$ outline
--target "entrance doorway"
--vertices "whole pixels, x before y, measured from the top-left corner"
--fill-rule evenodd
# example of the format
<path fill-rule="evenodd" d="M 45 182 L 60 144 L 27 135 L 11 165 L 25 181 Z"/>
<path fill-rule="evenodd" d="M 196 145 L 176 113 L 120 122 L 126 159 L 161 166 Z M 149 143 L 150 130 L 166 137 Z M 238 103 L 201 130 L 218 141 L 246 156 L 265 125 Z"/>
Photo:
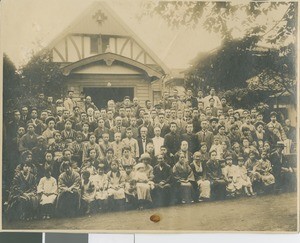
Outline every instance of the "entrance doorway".
<path fill-rule="evenodd" d="M 124 101 L 123 100 L 125 96 L 129 96 L 131 100 L 133 99 L 134 95 L 134 88 L 114 88 L 104 87 L 98 88 L 94 87 L 90 87 L 88 88 L 83 88 L 83 93 L 84 91 L 85 96 L 91 96 L 92 100 L 97 107 L 99 108 L 103 108 L 107 106 L 107 101 L 109 100 L 113 100 L 116 102 Z"/>

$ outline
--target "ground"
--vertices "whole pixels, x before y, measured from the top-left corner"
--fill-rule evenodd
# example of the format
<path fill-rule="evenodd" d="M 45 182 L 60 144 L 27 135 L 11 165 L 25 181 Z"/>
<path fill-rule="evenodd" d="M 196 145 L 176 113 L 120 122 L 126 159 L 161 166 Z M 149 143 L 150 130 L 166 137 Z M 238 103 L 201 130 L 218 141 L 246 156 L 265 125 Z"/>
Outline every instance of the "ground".
<path fill-rule="evenodd" d="M 102 214 L 97 214 L 90 217 L 81 217 L 69 219 L 60 219 L 38 220 L 27 222 L 13 222 L 8 224 L 3 222 L 3 229 L 19 229 L 30 230 L 34 229 L 45 230 L 73 230 L 98 231 L 105 230 L 109 231 L 116 230 L 142 231 L 155 230 L 170 230 L 177 231 L 181 230 L 202 231 L 297 231 L 297 193 L 285 193 L 287 194 L 258 196 L 251 198 L 242 198 L 223 201 L 208 202 L 189 205 L 181 205 L 165 208 L 152 209 L 141 211 L 136 211 L 118 212 Z M 150 216 L 157 213 L 161 218 L 160 222 L 154 223 L 150 220 Z"/>

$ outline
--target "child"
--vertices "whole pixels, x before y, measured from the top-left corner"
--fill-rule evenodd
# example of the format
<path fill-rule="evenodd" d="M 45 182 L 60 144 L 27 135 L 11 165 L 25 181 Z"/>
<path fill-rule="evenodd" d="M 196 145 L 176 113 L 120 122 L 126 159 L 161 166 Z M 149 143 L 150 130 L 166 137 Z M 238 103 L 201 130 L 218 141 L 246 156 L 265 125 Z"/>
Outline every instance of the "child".
<path fill-rule="evenodd" d="M 109 171 L 107 175 L 108 177 L 108 191 L 109 199 L 111 202 L 113 207 L 114 206 L 118 209 L 122 209 L 124 205 L 125 201 L 125 193 L 124 189 L 125 183 L 124 172 L 119 171 L 119 165 L 118 160 L 115 159 L 110 163 L 111 171 Z"/>
<path fill-rule="evenodd" d="M 92 210 L 92 206 L 95 200 L 95 194 L 96 192 L 94 183 L 90 180 L 90 173 L 88 170 L 84 170 L 82 174 L 82 192 L 83 208 L 86 209 L 85 212 L 86 214 L 90 214 Z"/>
<path fill-rule="evenodd" d="M 102 138 L 99 138 L 98 142 L 100 149 L 100 156 L 99 156 L 101 160 L 105 158 L 106 153 L 107 149 L 111 147 L 111 143 L 109 141 L 109 133 L 104 133 L 102 136 Z"/>
<path fill-rule="evenodd" d="M 73 154 L 72 159 L 77 162 L 77 163 L 80 168 L 82 164 L 83 148 L 83 144 L 82 139 L 83 141 L 83 136 L 81 132 L 77 132 L 76 134 L 75 141 L 71 143 L 69 147 L 72 151 Z"/>
<path fill-rule="evenodd" d="M 214 136 L 214 140 L 212 141 L 214 141 L 211 147 L 209 152 L 216 151 L 217 154 L 216 159 L 219 160 L 222 158 L 223 150 L 223 148 L 221 144 L 220 145 L 220 140 L 218 136 Z"/>
<path fill-rule="evenodd" d="M 242 157 L 238 157 L 237 176 L 237 182 L 241 184 L 244 189 L 245 192 L 247 196 L 255 195 L 252 188 L 252 184 L 250 178 L 247 174 L 247 170 L 245 166 L 244 165 L 244 158 Z"/>
<path fill-rule="evenodd" d="M 127 209 L 133 209 L 137 207 L 137 194 L 136 189 L 135 172 L 134 174 L 132 165 L 127 165 L 123 166 L 124 169 L 126 174 L 125 177 L 125 191 L 126 199 Z"/>
<path fill-rule="evenodd" d="M 226 165 L 223 171 L 225 179 L 226 183 L 227 181 L 226 189 L 230 196 L 234 197 L 237 194 L 239 194 L 239 190 L 243 187 L 238 183 L 237 182 L 237 168 L 236 166 L 232 164 L 232 157 L 230 156 L 229 155 L 226 159 Z"/>
<path fill-rule="evenodd" d="M 96 189 L 96 193 L 95 197 L 97 204 L 99 210 L 102 211 L 101 210 L 105 211 L 107 209 L 108 203 L 107 201 L 108 197 L 108 178 L 106 174 L 104 173 L 105 165 L 103 164 L 99 164 L 98 170 L 98 174 L 94 176 L 93 181 L 95 185 Z"/>
<path fill-rule="evenodd" d="M 112 149 L 113 147 L 115 157 L 118 159 L 121 159 L 122 155 L 122 150 L 124 146 L 124 145 L 121 141 L 121 133 L 117 132 L 114 135 L 114 140 L 111 144 Z"/>
<path fill-rule="evenodd" d="M 57 195 L 57 182 L 55 178 L 51 176 L 51 171 L 52 170 L 49 169 L 45 170 L 45 175 L 44 177 L 40 179 L 37 190 L 37 193 L 41 195 L 40 204 L 42 207 L 42 213 L 43 219 L 49 219 L 53 216 L 54 203 L 56 199 Z"/>

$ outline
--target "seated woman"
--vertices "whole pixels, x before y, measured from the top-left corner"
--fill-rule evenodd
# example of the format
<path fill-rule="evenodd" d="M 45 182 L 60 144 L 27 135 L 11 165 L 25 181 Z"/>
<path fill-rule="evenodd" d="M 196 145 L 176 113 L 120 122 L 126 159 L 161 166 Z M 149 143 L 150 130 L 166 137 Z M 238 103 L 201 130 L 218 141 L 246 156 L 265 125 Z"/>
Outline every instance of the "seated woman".
<path fill-rule="evenodd" d="M 40 194 L 41 200 L 40 198 L 41 212 L 44 220 L 45 219 L 49 219 L 53 216 L 54 204 L 57 197 L 57 182 L 55 178 L 51 176 L 51 169 L 49 168 L 45 170 L 45 176 L 40 179 L 37 190 L 37 193 Z"/>
<path fill-rule="evenodd" d="M 164 159 L 164 155 L 160 154 L 156 156 L 156 158 L 158 163 L 159 164 L 155 166 L 153 170 L 155 187 L 153 191 L 153 197 L 154 205 L 158 207 L 161 206 L 168 206 L 170 203 L 171 190 L 172 176 L 172 168 L 168 165 Z"/>
<path fill-rule="evenodd" d="M 78 173 L 73 171 L 70 165 L 70 161 L 63 161 L 62 164 L 62 169 L 63 171 L 59 177 L 58 182 L 58 191 L 57 206 L 56 204 L 57 209 L 57 213 L 59 217 L 65 217 L 63 216 L 71 217 L 75 216 L 77 213 L 80 207 L 80 198 L 81 200 L 80 191 L 81 181 L 80 176 Z"/>
<path fill-rule="evenodd" d="M 275 177 L 271 174 L 272 168 L 272 166 L 270 162 L 267 158 L 267 153 L 266 151 L 262 151 L 261 155 L 261 159 L 256 162 L 258 163 L 254 166 L 253 171 L 258 173 L 259 175 L 260 181 L 262 182 L 261 187 L 260 189 L 264 192 L 272 192 L 275 182 Z"/>
<path fill-rule="evenodd" d="M 20 171 L 21 173 L 24 163 L 26 163 L 30 168 L 30 173 L 36 177 L 37 175 L 37 169 L 33 162 L 32 153 L 30 150 L 25 150 L 21 155 L 21 162 L 15 169 L 15 175 L 17 175 Z"/>
<path fill-rule="evenodd" d="M 109 205 L 111 205 L 112 209 L 118 209 L 120 210 L 124 208 L 125 204 L 125 193 L 124 189 L 125 183 L 125 177 L 124 172 L 120 171 L 119 168 L 119 163 L 117 159 L 115 159 L 110 163 L 111 171 L 109 171 L 107 175 L 108 177 L 108 187 Z"/>
<path fill-rule="evenodd" d="M 186 157 L 184 153 L 180 152 L 179 157 L 179 161 L 175 164 L 173 168 L 173 172 L 174 178 L 176 182 L 176 186 L 178 190 L 179 194 L 179 198 L 183 204 L 186 203 L 190 203 L 194 202 L 192 197 L 193 193 L 193 189 L 192 184 L 195 180 L 193 172 L 191 168 L 188 164 L 186 160 Z"/>
<path fill-rule="evenodd" d="M 208 200 L 210 197 L 210 184 L 209 180 L 206 179 L 206 174 L 205 167 L 206 161 L 201 160 L 201 153 L 197 151 L 197 152 L 194 153 L 193 157 L 193 161 L 190 165 L 191 168 L 194 174 L 195 180 L 194 184 L 192 182 L 194 189 L 196 198 L 194 198 L 200 202 L 204 200 Z"/>
<path fill-rule="evenodd" d="M 85 214 L 89 214 L 94 211 L 95 199 L 96 190 L 93 181 L 91 181 L 90 177 L 91 175 L 89 171 L 90 170 L 84 170 L 82 173 L 82 186 L 81 190 L 82 202 L 82 208 Z"/>
<path fill-rule="evenodd" d="M 120 164 L 121 170 L 124 170 L 124 166 L 134 166 L 136 163 L 135 159 L 133 157 L 132 159 L 131 148 L 130 146 L 126 146 L 122 148 L 122 156 L 120 160 Z"/>
<path fill-rule="evenodd" d="M 25 220 L 23 219 L 29 220 L 36 216 L 36 213 L 39 203 L 38 197 L 36 191 L 36 181 L 35 177 L 31 172 L 32 168 L 33 168 L 31 163 L 23 162 L 19 167 L 20 171 L 16 173 L 12 183 L 9 195 L 7 212 L 8 214 L 8 220 L 20 219 Z"/>
<path fill-rule="evenodd" d="M 96 193 L 95 197 L 98 209 L 101 211 L 103 211 L 107 210 L 108 202 L 107 203 L 108 197 L 108 178 L 106 174 L 104 172 L 105 167 L 104 164 L 99 164 L 98 171 L 98 173 L 93 177 L 93 181 L 95 185 L 96 189 Z"/>
<path fill-rule="evenodd" d="M 154 188 L 153 177 L 153 169 L 151 165 L 150 164 L 151 158 L 149 154 L 145 153 L 141 155 L 140 162 L 135 167 L 135 177 L 137 192 L 137 196 L 139 205 L 139 209 L 141 209 L 141 210 L 145 207 L 150 207 L 152 200 L 150 191 Z"/>

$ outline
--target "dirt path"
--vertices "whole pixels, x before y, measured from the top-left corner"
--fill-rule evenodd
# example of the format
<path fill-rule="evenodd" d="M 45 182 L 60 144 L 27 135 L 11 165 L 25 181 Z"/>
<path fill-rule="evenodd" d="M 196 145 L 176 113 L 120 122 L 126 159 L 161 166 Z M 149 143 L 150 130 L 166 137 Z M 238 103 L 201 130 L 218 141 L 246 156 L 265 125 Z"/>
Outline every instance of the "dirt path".
<path fill-rule="evenodd" d="M 4 229 L 19 229 L 62 230 L 76 230 L 80 229 L 85 231 L 96 230 L 99 232 L 102 230 L 127 230 L 132 231 L 143 230 L 171 230 L 176 231 L 181 230 L 204 231 L 297 231 L 297 202 L 296 193 L 289 193 L 287 194 L 262 196 L 254 198 L 243 198 L 218 202 L 201 203 L 190 205 L 182 205 L 178 206 L 140 211 L 136 211 L 120 212 L 94 215 L 91 217 L 81 217 L 70 219 L 53 219 L 45 221 L 40 220 L 28 222 L 15 222 L 8 224 L 3 223 Z M 157 223 L 153 223 L 149 219 L 152 214 L 159 214 L 161 217 L 161 221 Z"/>

